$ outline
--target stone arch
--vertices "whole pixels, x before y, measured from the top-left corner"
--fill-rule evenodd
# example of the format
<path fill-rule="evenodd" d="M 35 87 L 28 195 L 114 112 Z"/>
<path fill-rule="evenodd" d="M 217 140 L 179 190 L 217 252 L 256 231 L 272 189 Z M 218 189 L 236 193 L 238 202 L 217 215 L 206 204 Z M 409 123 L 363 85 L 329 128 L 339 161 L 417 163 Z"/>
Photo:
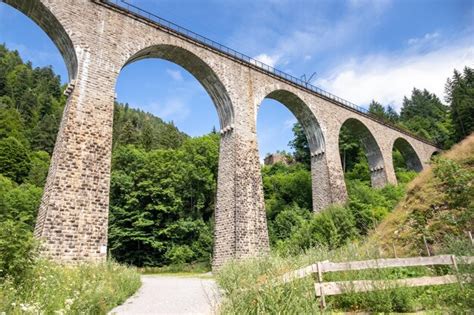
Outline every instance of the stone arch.
<path fill-rule="evenodd" d="M 286 106 L 293 114 L 301 124 L 305 132 L 312 157 L 324 153 L 325 149 L 324 137 L 319 124 L 315 116 L 301 98 L 300 98 L 295 94 L 286 90 L 279 89 L 271 92 L 265 97 L 271 99 L 275 100 Z"/>
<path fill-rule="evenodd" d="M 194 76 L 202 85 L 211 98 L 216 108 L 218 115 L 221 128 L 221 132 L 225 133 L 234 128 L 234 111 L 232 103 L 226 89 L 221 81 L 211 67 L 199 57 L 185 48 L 166 44 L 159 44 L 146 47 L 132 55 L 126 62 L 122 68 L 136 61 L 149 58 L 154 58 L 163 59 L 174 63 L 182 67 Z"/>
<path fill-rule="evenodd" d="M 395 140 L 393 144 L 393 148 L 398 150 L 401 153 L 405 160 L 407 168 L 414 171 L 419 172 L 423 171 L 423 166 L 421 161 L 418 155 L 412 146 L 406 139 L 400 137 Z"/>
<path fill-rule="evenodd" d="M 384 186 L 388 181 L 387 175 L 384 166 L 384 161 L 382 153 L 380 148 L 377 142 L 372 133 L 364 123 L 359 120 L 355 118 L 349 118 L 344 121 L 339 130 L 339 137 L 343 126 L 349 129 L 349 131 L 359 138 L 368 160 L 369 168 L 371 176 L 371 181 L 372 187 L 378 188 Z"/>
<path fill-rule="evenodd" d="M 284 89 L 276 88 L 262 97 L 276 100 L 288 108 L 302 126 L 307 139 L 311 157 L 312 194 L 313 204 L 313 211 L 320 211 L 333 202 L 331 192 L 329 181 L 329 175 L 326 158 L 324 134 L 316 117 L 309 107 L 299 96 L 294 93 Z M 262 103 L 258 102 L 257 108 Z"/>
<path fill-rule="evenodd" d="M 49 9 L 39 0 L 4 0 L 3 2 L 20 11 L 31 19 L 48 35 L 59 50 L 65 62 L 68 71 L 69 81 L 71 81 L 76 78 L 77 74 L 78 62 L 73 42 L 66 31 L 63 26 Z"/>

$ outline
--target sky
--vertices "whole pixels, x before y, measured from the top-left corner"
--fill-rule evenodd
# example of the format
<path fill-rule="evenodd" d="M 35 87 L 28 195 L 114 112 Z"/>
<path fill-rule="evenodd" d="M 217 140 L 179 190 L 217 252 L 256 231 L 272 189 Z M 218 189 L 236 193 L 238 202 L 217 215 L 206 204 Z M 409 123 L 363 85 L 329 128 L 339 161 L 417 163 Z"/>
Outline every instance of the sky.
<path fill-rule="evenodd" d="M 427 89 L 444 101 L 444 85 L 455 69 L 461 69 L 465 66 L 474 67 L 474 0 L 464 0 L 276 0 L 128 0 L 133 4 L 297 77 L 314 75 L 312 81 L 315 85 L 361 106 L 367 106 L 373 99 L 385 105 L 391 105 L 399 110 L 405 95 L 409 97 L 413 88 Z M 219 126 L 216 111 L 212 101 L 198 81 L 181 67 L 161 59 L 150 59 L 136 62 L 125 67 L 120 74 L 116 88 L 118 100 L 154 114 L 168 121 L 172 121 L 182 130 L 192 136 L 202 135 Z M 24 59 L 31 60 L 34 66 L 52 66 L 66 83 L 67 71 L 59 51 L 43 31 L 27 17 L 5 4 L 0 2 L 0 43 L 5 43 L 9 48 L 18 50 Z M 296 120 L 283 104 L 270 100 L 263 100 L 256 118 L 260 156 L 279 150 L 291 151 L 287 144 L 293 137 L 291 129 Z"/>

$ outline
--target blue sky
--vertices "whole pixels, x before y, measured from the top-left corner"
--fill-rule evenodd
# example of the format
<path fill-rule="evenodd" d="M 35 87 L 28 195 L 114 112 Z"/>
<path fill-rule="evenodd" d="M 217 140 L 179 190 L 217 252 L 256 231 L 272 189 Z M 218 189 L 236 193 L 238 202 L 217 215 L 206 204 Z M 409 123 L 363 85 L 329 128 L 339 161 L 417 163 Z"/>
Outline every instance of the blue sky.
<path fill-rule="evenodd" d="M 366 105 L 373 99 L 399 108 L 404 95 L 409 95 L 413 87 L 425 88 L 444 99 L 444 83 L 455 67 L 461 69 L 464 65 L 474 66 L 474 0 L 350 0 L 346 1 L 290 0 L 210 0 L 131 0 L 134 4 L 196 32 L 276 67 L 295 76 L 316 74 L 312 82 L 322 88 L 362 106 Z M 117 84 L 116 92 L 120 101 L 153 113 L 168 121 L 173 120 L 180 129 L 194 136 L 205 134 L 218 124 L 217 114 L 210 98 L 194 77 L 178 66 L 164 60 L 146 60 L 134 63 L 123 69 Z M 64 81 L 67 77 L 65 67 L 58 50 L 42 30 L 20 13 L 0 2 L 0 40 L 12 49 L 17 49 L 24 58 L 32 61 L 35 66 L 51 65 Z M 261 156 L 277 150 L 289 150 L 287 145 L 292 136 L 291 128 L 296 118 L 282 105 L 272 100 L 264 100 L 258 114 L 258 137 Z"/>

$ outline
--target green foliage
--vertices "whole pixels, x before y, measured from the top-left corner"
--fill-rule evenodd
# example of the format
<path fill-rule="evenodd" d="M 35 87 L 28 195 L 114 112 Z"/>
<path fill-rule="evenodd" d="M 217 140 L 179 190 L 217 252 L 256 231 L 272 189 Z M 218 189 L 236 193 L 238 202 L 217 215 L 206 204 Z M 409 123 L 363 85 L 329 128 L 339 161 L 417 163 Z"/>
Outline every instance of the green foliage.
<path fill-rule="evenodd" d="M 0 173 L 19 183 L 23 182 L 26 176 L 28 175 L 30 167 L 30 163 L 29 159 L 28 152 L 24 146 L 16 139 L 12 137 L 10 137 L 0 140 Z"/>
<path fill-rule="evenodd" d="M 454 72 L 452 79 L 448 78 L 446 85 L 446 101 L 450 103 L 451 107 L 450 114 L 454 130 L 454 140 L 459 141 L 474 131 L 474 69 L 469 67 L 465 67 L 462 73 L 456 70 Z"/>
<path fill-rule="evenodd" d="M 296 161 L 305 165 L 309 168 L 310 167 L 311 159 L 309 147 L 304 130 L 301 124 L 298 122 L 294 124 L 292 129 L 294 136 L 293 140 L 290 141 L 288 145 L 294 149 L 294 157 Z"/>
<path fill-rule="evenodd" d="M 346 208 L 338 206 L 332 206 L 319 214 L 313 215 L 309 221 L 306 221 L 299 230 L 295 230 L 294 232 L 286 243 L 280 243 L 280 251 L 284 251 L 288 253 L 297 253 L 319 245 L 323 245 L 329 248 L 335 248 L 344 244 L 349 240 L 354 238 L 357 234 L 355 227 L 355 221 L 353 216 Z"/>
<path fill-rule="evenodd" d="M 114 110 L 113 148 L 115 149 L 120 146 L 133 144 L 137 147 L 147 150 L 172 148 L 175 149 L 181 147 L 187 136 L 176 128 L 173 123 L 166 123 L 161 119 L 143 111 L 129 108 L 128 104 L 125 105 L 116 103 Z"/>
<path fill-rule="evenodd" d="M 284 257 L 275 253 L 261 258 L 229 263 L 222 268 L 217 274 L 216 280 L 223 290 L 225 297 L 220 309 L 221 314 L 271 314 L 275 313 L 290 314 L 315 314 L 320 312 L 320 300 L 314 297 L 314 278 L 310 276 L 283 285 L 280 280 L 284 273 L 313 264 L 318 261 L 347 261 L 371 259 L 379 257 L 354 244 L 333 250 L 329 250 L 324 246 L 312 248 L 304 253 Z M 327 312 L 401 312 L 430 311 L 463 313 L 473 308 L 474 285 L 466 284 L 462 287 L 456 284 L 436 287 L 406 288 L 390 286 L 386 282 L 388 289 L 364 293 L 351 293 L 335 296 L 326 296 Z M 421 267 L 408 267 L 344 272 L 333 272 L 324 274 L 324 281 L 340 281 L 372 279 L 397 279 L 414 277 L 439 275 L 436 269 Z"/>
<path fill-rule="evenodd" d="M 474 201 L 473 202 L 474 190 L 474 173 L 471 169 L 463 167 L 453 160 L 442 158 L 438 158 L 435 163 L 433 170 L 435 176 L 440 183 L 441 188 L 445 191 L 448 197 L 447 201 L 451 203 L 453 207 L 473 207 Z"/>
<path fill-rule="evenodd" d="M 39 187 L 43 187 L 45 184 L 50 162 L 50 157 L 48 153 L 44 151 L 35 151 L 30 154 L 30 168 L 26 182 Z"/>
<path fill-rule="evenodd" d="M 354 167 L 362 158 L 366 160 L 364 152 L 360 144 L 360 139 L 352 133 L 350 129 L 344 124 L 341 128 L 339 138 L 339 151 L 341 159 L 342 166 L 344 173 L 350 172 Z"/>
<path fill-rule="evenodd" d="M 0 213 L 3 219 L 9 219 L 22 222 L 26 224 L 32 230 L 36 221 L 37 211 L 42 195 L 43 189 L 30 184 L 23 184 L 16 187 L 11 188 L 2 195 L 0 195 Z"/>
<path fill-rule="evenodd" d="M 392 123 L 397 123 L 400 117 L 393 107 L 389 106 L 386 108 L 381 104 L 375 101 L 375 100 L 371 100 L 373 101 L 369 104 L 369 108 L 368 110 L 371 114 L 384 121 L 385 121 Z"/>
<path fill-rule="evenodd" d="M 219 136 L 215 134 L 186 140 L 182 147 L 175 149 L 160 149 L 147 152 L 132 146 L 121 146 L 114 152 L 111 186 L 111 198 L 109 232 L 109 246 L 114 257 L 120 261 L 140 266 L 161 266 L 165 264 L 180 264 L 203 260 L 209 262 L 212 248 L 212 231 L 210 222 L 214 211 L 217 176 L 217 164 Z"/>
<path fill-rule="evenodd" d="M 401 110 L 400 119 L 402 126 L 419 135 L 433 141 L 441 147 L 448 147 L 452 145 L 451 136 L 451 121 L 447 106 L 443 105 L 437 96 L 425 90 L 422 91 L 418 89 L 414 88 L 410 98 L 405 97 L 403 101 L 403 105 Z"/>
<path fill-rule="evenodd" d="M 37 254 L 37 243 L 32 234 L 28 225 L 20 221 L 2 219 L 0 222 L 0 280 L 3 280 L 8 277 L 18 282 L 33 268 Z M 0 301 L 1 299 L 1 291 L 0 293 Z"/>
<path fill-rule="evenodd" d="M 284 208 L 295 205 L 302 209 L 311 211 L 312 207 L 311 175 L 309 170 L 306 169 L 304 165 L 298 163 L 288 166 L 278 164 L 271 166 L 266 166 L 262 167 L 263 186 L 266 206 L 267 216 L 270 220 L 274 219 Z"/>

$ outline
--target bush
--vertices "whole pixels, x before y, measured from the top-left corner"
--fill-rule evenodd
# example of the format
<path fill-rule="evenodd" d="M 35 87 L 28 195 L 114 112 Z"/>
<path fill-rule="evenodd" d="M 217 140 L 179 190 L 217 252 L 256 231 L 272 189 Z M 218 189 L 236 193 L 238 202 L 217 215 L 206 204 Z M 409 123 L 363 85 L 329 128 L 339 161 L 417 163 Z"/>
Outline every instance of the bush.
<path fill-rule="evenodd" d="M 435 177 L 439 182 L 441 187 L 447 194 L 449 198 L 448 202 L 455 206 L 466 207 L 473 202 L 474 188 L 474 172 L 468 168 L 464 168 L 456 162 L 452 160 L 444 158 L 440 158 L 435 161 L 435 166 L 433 170 Z"/>
<path fill-rule="evenodd" d="M 0 140 L 0 173 L 4 175 L 17 183 L 21 183 L 28 174 L 30 167 L 30 162 L 27 149 L 14 137 L 9 137 L 4 139 Z"/>
<path fill-rule="evenodd" d="M 30 184 L 23 184 L 11 189 L 3 195 L 2 200 L 0 202 L 0 211 L 4 218 L 8 218 L 15 221 L 20 221 L 25 223 L 29 226 L 29 230 L 33 230 L 43 191 L 42 189 Z"/>
<path fill-rule="evenodd" d="M 170 264 L 175 265 L 180 265 L 192 261 L 195 255 L 191 248 L 187 245 L 177 245 L 179 246 L 174 246 L 169 249 L 165 254 L 165 258 Z"/>
<path fill-rule="evenodd" d="M 285 253 L 291 255 L 297 254 L 303 252 L 308 249 L 315 246 L 326 246 L 330 248 L 335 248 L 344 244 L 349 240 L 357 236 L 357 231 L 355 227 L 355 220 L 350 211 L 344 207 L 338 206 L 332 206 L 322 212 L 311 215 L 310 219 L 302 222 L 299 226 L 294 226 L 289 237 L 285 239 L 278 241 L 276 246 L 279 253 Z"/>
<path fill-rule="evenodd" d="M 23 278 L 26 273 L 33 268 L 37 254 L 37 243 L 32 234 L 28 225 L 20 221 L 6 220 L 0 222 L 0 278 L 5 278 L 10 277 L 16 282 Z"/>

